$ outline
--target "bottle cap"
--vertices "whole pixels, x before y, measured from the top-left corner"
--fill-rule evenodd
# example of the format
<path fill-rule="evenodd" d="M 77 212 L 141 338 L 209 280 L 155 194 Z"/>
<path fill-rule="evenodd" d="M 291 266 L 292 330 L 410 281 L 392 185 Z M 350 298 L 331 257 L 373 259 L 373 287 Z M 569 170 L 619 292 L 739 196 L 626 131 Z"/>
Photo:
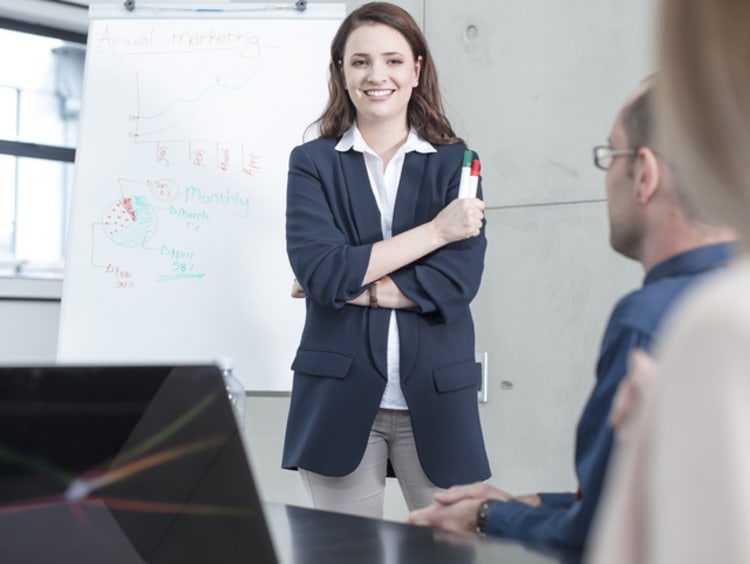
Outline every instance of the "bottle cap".
<path fill-rule="evenodd" d="M 230 371 L 233 369 L 232 356 L 222 356 L 216 358 L 214 362 L 222 371 Z"/>

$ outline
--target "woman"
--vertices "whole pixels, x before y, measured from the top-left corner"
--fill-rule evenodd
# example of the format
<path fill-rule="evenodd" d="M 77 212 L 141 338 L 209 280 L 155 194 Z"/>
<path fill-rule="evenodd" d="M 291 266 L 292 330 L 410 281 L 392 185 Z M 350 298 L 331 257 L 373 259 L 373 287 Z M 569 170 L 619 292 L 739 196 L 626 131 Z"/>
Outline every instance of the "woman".
<path fill-rule="evenodd" d="M 681 176 L 686 195 L 701 213 L 735 228 L 744 255 L 736 265 L 715 276 L 683 304 L 667 325 L 653 365 L 645 358 L 635 357 L 635 387 L 644 386 L 641 403 L 623 424 L 621 412 L 615 416 L 625 432 L 609 477 L 608 489 L 588 553 L 590 563 L 690 564 L 750 562 L 750 448 L 750 258 L 750 112 L 750 2 L 730 0 L 663 0 L 661 19 L 660 117 L 663 121 L 664 145 Z"/>
<path fill-rule="evenodd" d="M 479 287 L 486 246 L 482 200 L 457 198 L 465 145 L 455 134 L 443 112 L 434 65 L 422 33 L 406 11 L 389 3 L 375 2 L 361 6 L 346 18 L 332 41 L 328 104 L 318 123 L 320 138 L 295 148 L 291 154 L 287 194 L 287 251 L 296 279 L 293 295 L 306 297 L 307 316 L 299 348 L 293 363 L 294 379 L 282 464 L 286 468 L 298 468 L 315 507 L 382 518 L 386 468 L 391 462 L 410 510 L 430 504 L 437 489 L 488 478 L 490 474 L 478 415 L 474 333 L 469 306 Z"/>

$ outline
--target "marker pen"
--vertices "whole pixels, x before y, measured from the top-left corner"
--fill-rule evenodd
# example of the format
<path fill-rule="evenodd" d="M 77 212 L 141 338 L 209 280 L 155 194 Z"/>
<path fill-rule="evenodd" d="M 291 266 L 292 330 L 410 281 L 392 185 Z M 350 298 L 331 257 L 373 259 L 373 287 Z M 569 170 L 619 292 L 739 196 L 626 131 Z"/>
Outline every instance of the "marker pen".
<path fill-rule="evenodd" d="M 473 156 L 473 152 L 470 150 L 465 150 L 463 159 L 463 163 L 461 173 L 458 197 L 463 198 L 469 197 L 468 194 Z"/>
<path fill-rule="evenodd" d="M 476 198 L 480 169 L 480 162 L 478 159 L 474 159 L 471 164 L 469 181 L 468 184 L 468 188 L 466 193 L 466 197 L 472 198 Z"/>

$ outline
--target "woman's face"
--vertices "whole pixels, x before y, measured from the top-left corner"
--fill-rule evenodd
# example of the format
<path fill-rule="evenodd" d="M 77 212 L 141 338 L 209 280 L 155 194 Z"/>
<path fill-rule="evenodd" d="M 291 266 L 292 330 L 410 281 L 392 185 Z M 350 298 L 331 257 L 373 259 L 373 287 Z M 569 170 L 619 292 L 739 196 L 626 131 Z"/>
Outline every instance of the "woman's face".
<path fill-rule="evenodd" d="M 355 29 L 350 35 L 344 47 L 344 54 L 341 64 L 345 86 L 356 109 L 358 123 L 393 121 L 407 122 L 407 107 L 414 87 L 418 85 L 421 57 L 415 61 L 409 44 L 400 32 L 384 24 L 365 24 Z"/>

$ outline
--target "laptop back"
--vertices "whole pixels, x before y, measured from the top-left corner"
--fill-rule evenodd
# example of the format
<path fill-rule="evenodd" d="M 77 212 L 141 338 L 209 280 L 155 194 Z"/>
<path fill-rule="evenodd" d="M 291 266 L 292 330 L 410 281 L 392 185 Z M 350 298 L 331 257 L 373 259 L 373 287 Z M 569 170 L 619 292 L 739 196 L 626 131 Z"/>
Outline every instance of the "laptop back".
<path fill-rule="evenodd" d="M 219 368 L 209 366 L 94 366 L 0 367 L 0 553 L 4 562 L 147 563 L 151 564 L 234 563 L 277 564 L 276 556 L 242 442 Z"/>

